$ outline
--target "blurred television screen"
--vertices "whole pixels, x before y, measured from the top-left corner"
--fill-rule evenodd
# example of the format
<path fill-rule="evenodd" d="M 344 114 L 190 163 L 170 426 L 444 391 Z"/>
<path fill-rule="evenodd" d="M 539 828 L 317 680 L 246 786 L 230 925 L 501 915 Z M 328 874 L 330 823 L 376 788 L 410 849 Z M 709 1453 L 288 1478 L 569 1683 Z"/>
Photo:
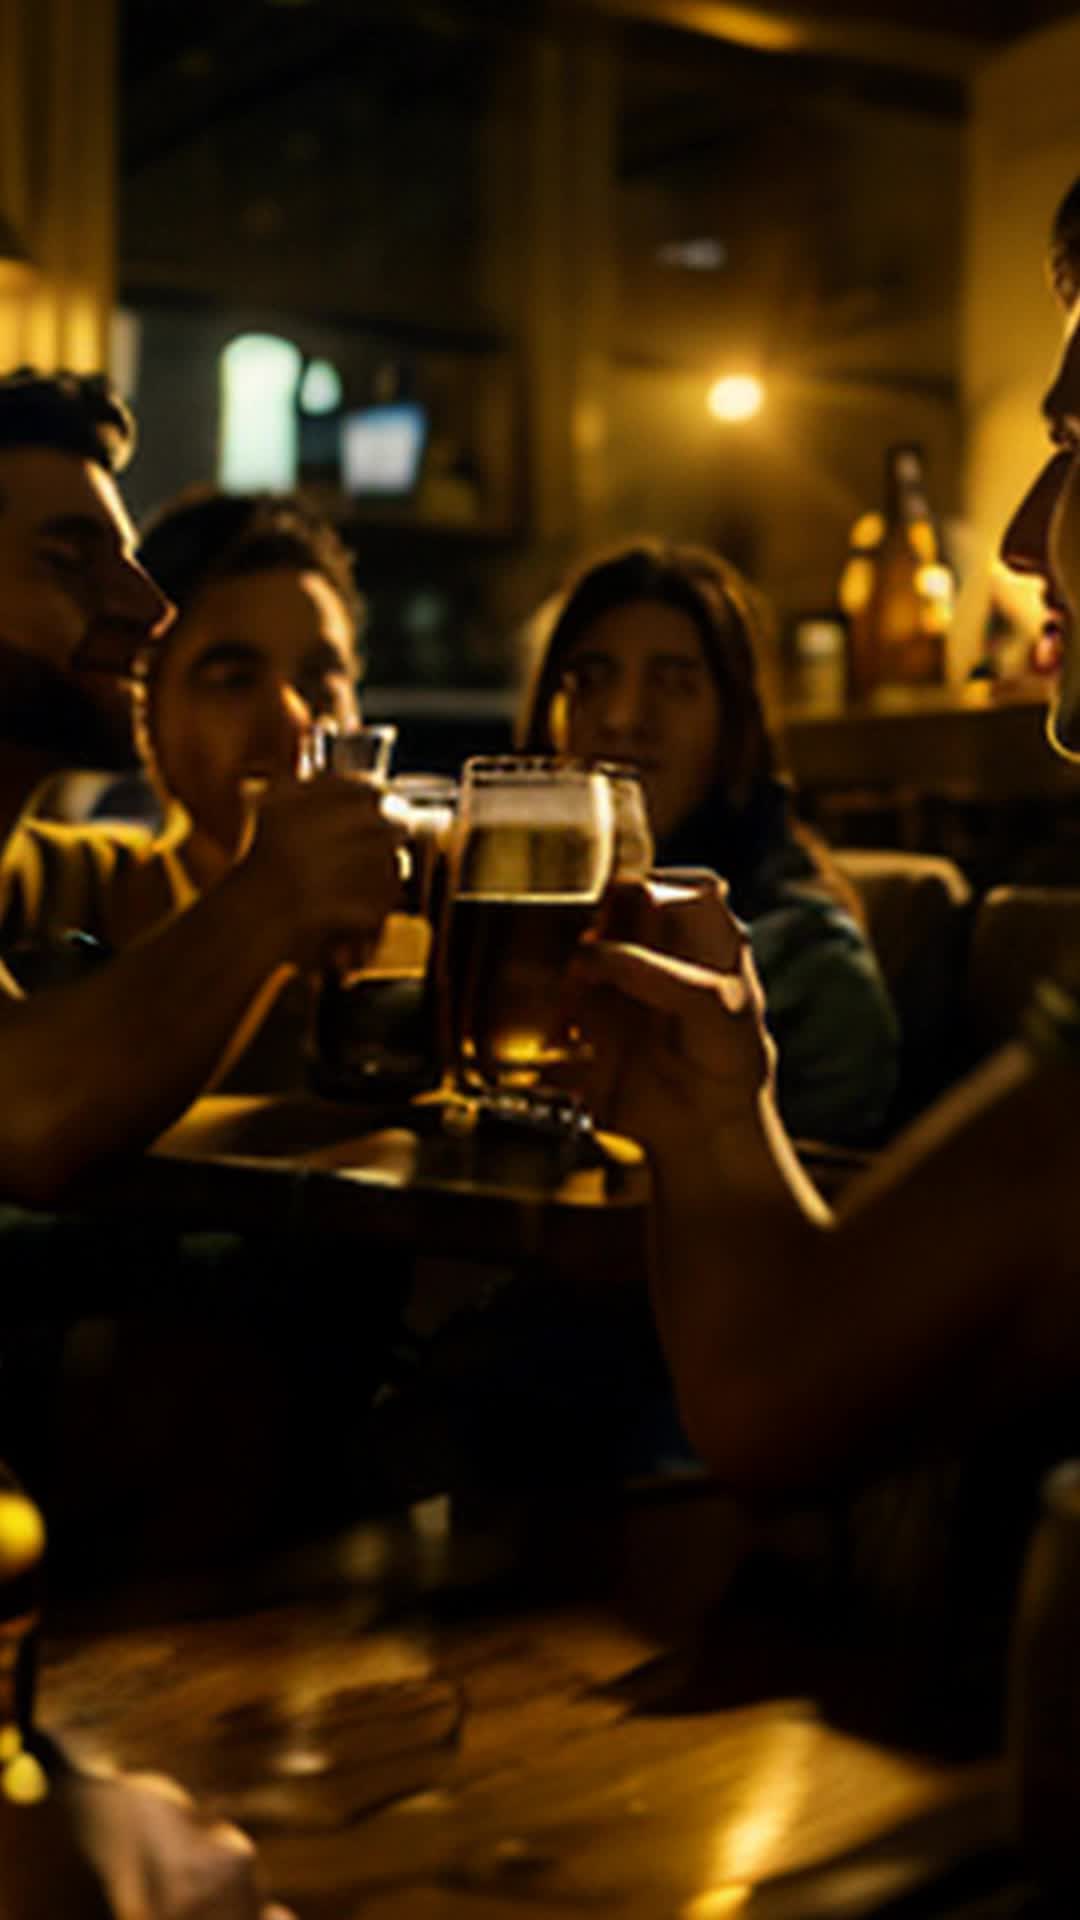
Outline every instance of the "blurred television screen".
<path fill-rule="evenodd" d="M 370 406 L 346 413 L 341 424 L 341 467 L 343 488 L 348 495 L 399 498 L 412 494 L 419 479 L 428 433 L 428 415 L 418 403 L 405 401 Z"/>

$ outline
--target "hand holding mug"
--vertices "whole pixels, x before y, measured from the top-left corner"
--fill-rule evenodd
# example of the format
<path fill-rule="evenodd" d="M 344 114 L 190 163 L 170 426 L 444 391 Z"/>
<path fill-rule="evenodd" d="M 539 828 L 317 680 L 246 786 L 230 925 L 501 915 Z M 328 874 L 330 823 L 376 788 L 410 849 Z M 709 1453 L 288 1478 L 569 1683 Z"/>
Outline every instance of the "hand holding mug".
<path fill-rule="evenodd" d="M 578 965 L 580 1021 L 593 1049 L 583 1088 L 599 1123 L 659 1151 L 748 1113 L 774 1080 L 775 1052 L 764 1023 L 764 1004 L 745 929 L 727 907 L 725 885 L 712 874 L 658 873 L 645 882 L 616 883 L 597 940 L 583 944 Z"/>

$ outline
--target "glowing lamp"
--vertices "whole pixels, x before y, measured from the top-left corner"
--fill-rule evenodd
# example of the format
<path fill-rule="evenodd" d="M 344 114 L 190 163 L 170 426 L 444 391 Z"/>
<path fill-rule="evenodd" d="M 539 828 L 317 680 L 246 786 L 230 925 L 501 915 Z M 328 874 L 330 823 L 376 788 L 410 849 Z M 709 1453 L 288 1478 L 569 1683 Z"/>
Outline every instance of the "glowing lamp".
<path fill-rule="evenodd" d="M 318 416 L 333 413 L 341 407 L 343 400 L 343 385 L 339 372 L 332 363 L 324 359 L 314 359 L 307 364 L 300 385 L 298 399 L 302 411 L 309 415 Z"/>
<path fill-rule="evenodd" d="M 763 385 L 754 375 L 736 374 L 719 378 L 709 390 L 707 401 L 708 410 L 716 419 L 727 424 L 744 422 L 754 417 L 761 409 L 765 397 Z"/>

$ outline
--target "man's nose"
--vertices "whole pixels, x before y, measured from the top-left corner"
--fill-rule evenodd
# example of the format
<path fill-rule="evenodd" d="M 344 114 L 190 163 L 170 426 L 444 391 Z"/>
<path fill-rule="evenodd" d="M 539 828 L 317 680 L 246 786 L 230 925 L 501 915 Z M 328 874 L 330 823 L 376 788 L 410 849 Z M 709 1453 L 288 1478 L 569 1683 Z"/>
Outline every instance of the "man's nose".
<path fill-rule="evenodd" d="M 91 621 L 76 661 L 85 671 L 97 671 L 130 678 L 137 671 L 140 660 L 161 640 L 175 618 L 176 607 L 135 560 L 120 560 L 113 569 L 96 615 Z"/>
<path fill-rule="evenodd" d="M 176 611 L 173 604 L 141 565 L 133 559 L 125 559 L 117 568 L 110 595 L 108 612 L 112 619 L 143 630 L 148 638 L 159 637 L 172 622 Z"/>
<path fill-rule="evenodd" d="M 1063 450 L 1053 456 L 1039 474 L 1020 503 L 1004 532 L 1000 545 L 1000 556 L 1006 566 L 1017 572 L 1049 576 L 1048 535 L 1052 514 L 1073 458 L 1072 450 Z"/>

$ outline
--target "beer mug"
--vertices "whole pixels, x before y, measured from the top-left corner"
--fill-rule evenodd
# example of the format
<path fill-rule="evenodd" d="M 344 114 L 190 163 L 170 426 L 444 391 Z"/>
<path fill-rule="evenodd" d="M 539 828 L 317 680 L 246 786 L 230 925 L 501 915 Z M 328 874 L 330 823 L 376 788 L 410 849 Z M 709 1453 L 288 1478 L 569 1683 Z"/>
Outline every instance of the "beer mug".
<path fill-rule="evenodd" d="M 1080 1892 L 1080 1855 L 1076 1843 L 1080 1819 L 1080 1461 L 1069 1461 L 1047 1476 L 1042 1489 L 1042 1517 L 1031 1542 L 1022 1578 L 1010 1658 L 1007 1716 L 1009 1779 L 1016 1838 L 1040 1880 Z"/>
<path fill-rule="evenodd" d="M 596 770 L 540 756 L 507 756 L 466 762 L 451 848 L 448 907 L 442 947 L 444 1038 L 452 1080 L 465 1092 L 507 1093 L 542 1087 L 546 1072 L 578 1058 L 582 1042 L 567 1012 L 565 979 L 580 936 L 594 924 L 613 867 L 614 811 L 609 780 Z"/>
<path fill-rule="evenodd" d="M 456 779 L 433 774 L 410 773 L 394 776 L 388 784 L 388 810 L 403 823 L 407 837 L 408 869 L 405 882 L 407 911 L 423 916 L 433 927 L 438 921 L 445 887 L 444 872 L 457 807 L 458 789 Z"/>
<path fill-rule="evenodd" d="M 598 761 L 590 764 L 608 780 L 612 796 L 614 841 L 612 878 L 643 879 L 652 871 L 655 858 L 655 848 L 639 772 L 633 765 L 616 762 Z"/>

